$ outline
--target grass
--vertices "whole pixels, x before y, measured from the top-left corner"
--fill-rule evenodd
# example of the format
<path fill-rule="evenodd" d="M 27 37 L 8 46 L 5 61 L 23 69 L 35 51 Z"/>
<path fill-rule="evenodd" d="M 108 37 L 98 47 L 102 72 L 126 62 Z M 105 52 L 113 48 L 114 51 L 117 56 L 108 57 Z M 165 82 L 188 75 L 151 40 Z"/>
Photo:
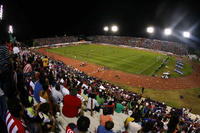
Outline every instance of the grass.
<path fill-rule="evenodd" d="M 48 51 L 65 56 L 83 61 L 87 61 L 95 64 L 102 65 L 108 67 L 112 69 L 118 70 L 130 73 L 146 75 L 151 75 L 167 56 L 158 53 L 148 52 L 148 51 L 117 47 L 113 46 L 93 45 L 88 45 L 83 45 L 73 46 L 61 47 L 63 48 L 48 49 Z M 189 89 L 173 90 L 164 90 L 145 88 L 143 96 L 146 97 L 150 97 L 151 99 L 163 102 L 170 106 L 180 108 L 184 107 L 188 108 L 192 108 L 192 112 L 195 113 L 200 114 L 200 106 L 198 106 L 200 102 L 200 98 L 197 97 L 200 95 L 200 88 Z M 163 72 L 170 72 L 171 77 L 179 77 L 180 75 L 174 72 L 176 61 L 175 57 L 170 57 L 165 67 L 164 67 L 157 72 L 156 75 L 161 76 Z M 119 83 L 114 83 L 119 86 L 125 89 L 130 90 L 139 94 L 141 93 L 141 88 L 132 87 L 118 84 Z M 184 65 L 184 69 L 182 70 L 184 74 L 183 76 L 189 75 L 192 71 L 192 67 L 183 61 Z M 180 100 L 180 96 L 183 96 L 184 98 Z"/>
<path fill-rule="evenodd" d="M 192 113 L 199 114 L 200 116 L 200 108 L 199 104 L 200 102 L 200 98 L 198 98 L 198 95 L 200 95 L 200 88 L 185 89 L 173 90 L 165 90 L 155 89 L 145 88 L 143 96 L 144 97 L 146 98 L 149 97 L 152 99 L 157 101 L 166 103 L 169 106 L 179 108 L 183 108 L 183 107 L 192 109 Z M 118 83 L 113 83 L 123 88 L 136 93 L 141 94 L 141 88 L 139 88 L 128 86 L 122 85 Z M 182 99 L 179 97 L 181 96 L 185 97 Z"/>
<path fill-rule="evenodd" d="M 166 66 L 159 70 L 156 74 L 159 76 L 161 76 L 163 72 L 170 72 L 170 76 L 173 77 L 180 77 L 180 74 L 179 74 L 175 72 L 174 73 L 174 69 L 176 64 L 176 59 L 172 57 L 170 57 L 166 65 Z M 183 62 L 184 66 L 183 64 L 183 70 L 182 68 L 183 75 L 181 76 L 185 76 L 188 75 L 192 73 L 193 69 L 191 66 L 192 65 L 186 64 L 188 63 Z"/>
<path fill-rule="evenodd" d="M 158 53 L 141 50 L 127 48 L 123 48 L 114 46 L 94 45 L 82 44 L 82 45 L 62 47 L 60 48 L 48 49 L 49 52 L 51 52 L 79 60 L 83 61 L 87 61 L 95 64 L 105 66 L 111 69 L 118 70 L 125 72 L 136 74 L 146 75 L 151 76 L 154 72 L 160 65 L 165 58 L 168 56 Z M 170 72 L 172 72 L 172 76 L 176 77 L 181 76 L 173 72 L 173 71 L 175 60 L 172 56 L 171 58 L 172 60 L 173 61 L 168 63 L 168 66 L 172 69 L 169 69 Z M 193 70 L 186 63 L 187 68 L 183 70 L 184 74 L 184 76 L 188 74 Z M 156 73 L 156 75 L 161 76 L 164 71 L 169 71 L 163 68 L 163 70 Z"/>

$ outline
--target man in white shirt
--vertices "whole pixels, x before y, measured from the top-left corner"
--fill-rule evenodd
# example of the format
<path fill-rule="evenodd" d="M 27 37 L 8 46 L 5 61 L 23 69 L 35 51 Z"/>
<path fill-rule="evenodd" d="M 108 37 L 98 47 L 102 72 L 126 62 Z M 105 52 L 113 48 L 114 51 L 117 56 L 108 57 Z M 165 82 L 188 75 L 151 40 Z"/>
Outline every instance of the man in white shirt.
<path fill-rule="evenodd" d="M 54 86 L 51 91 L 52 99 L 56 104 L 60 104 L 63 100 L 63 94 L 61 93 L 60 86 L 58 83 L 55 88 Z"/>
<path fill-rule="evenodd" d="M 70 91 L 69 93 L 69 90 L 62 85 L 60 85 L 60 89 L 63 96 L 68 95 L 69 95 Z"/>
<path fill-rule="evenodd" d="M 99 107 L 99 105 L 95 98 L 95 95 L 93 98 L 93 96 L 88 99 L 87 109 L 91 110 L 91 105 L 92 105 L 92 108 L 94 111 L 95 107 Z M 94 103 L 92 104 L 90 103 Z"/>

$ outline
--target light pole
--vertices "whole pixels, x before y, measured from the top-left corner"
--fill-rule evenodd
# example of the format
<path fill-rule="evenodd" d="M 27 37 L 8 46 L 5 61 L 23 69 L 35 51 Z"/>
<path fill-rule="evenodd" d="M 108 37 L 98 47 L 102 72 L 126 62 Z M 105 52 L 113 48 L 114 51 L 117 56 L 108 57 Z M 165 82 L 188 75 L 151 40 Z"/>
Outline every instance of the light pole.
<path fill-rule="evenodd" d="M 13 33 L 13 26 L 11 25 L 9 25 L 8 30 L 10 40 L 12 45 L 14 44 L 14 40 L 12 35 Z"/>
<path fill-rule="evenodd" d="M 119 29 L 118 26 L 114 25 L 111 27 L 112 32 L 114 33 L 118 32 Z"/>
<path fill-rule="evenodd" d="M 4 19 L 3 18 L 3 5 L 0 5 L 0 20 Z"/>
<path fill-rule="evenodd" d="M 106 25 L 103 29 L 106 35 L 107 35 L 108 31 L 109 31 L 109 27 L 107 26 Z"/>
<path fill-rule="evenodd" d="M 172 33 L 172 32 L 171 28 L 167 28 L 164 30 L 164 34 L 167 36 L 171 35 Z"/>
<path fill-rule="evenodd" d="M 148 32 L 146 33 L 153 34 L 154 32 L 154 27 L 150 26 L 148 27 L 147 27 L 146 31 Z"/>
<path fill-rule="evenodd" d="M 190 32 L 186 31 L 185 30 L 182 34 L 184 38 L 190 38 Z"/>

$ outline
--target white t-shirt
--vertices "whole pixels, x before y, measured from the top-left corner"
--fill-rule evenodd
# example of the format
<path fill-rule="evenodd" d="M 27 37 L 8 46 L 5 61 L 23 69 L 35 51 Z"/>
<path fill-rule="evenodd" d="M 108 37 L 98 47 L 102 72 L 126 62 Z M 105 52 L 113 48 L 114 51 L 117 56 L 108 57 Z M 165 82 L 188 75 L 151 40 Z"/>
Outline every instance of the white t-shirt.
<path fill-rule="evenodd" d="M 66 88 L 62 85 L 60 85 L 60 89 L 63 96 L 68 95 L 70 94 L 68 89 Z"/>
<path fill-rule="evenodd" d="M 52 99 L 55 103 L 59 104 L 63 99 L 63 95 L 62 95 L 61 91 L 56 90 L 54 86 L 51 91 Z"/>
<path fill-rule="evenodd" d="M 96 100 L 91 98 L 88 99 L 87 109 L 91 109 L 91 100 L 93 100 L 93 109 L 94 109 L 96 105 L 98 107 L 99 106 Z"/>
<path fill-rule="evenodd" d="M 20 51 L 18 47 L 13 47 L 13 52 L 14 54 L 18 54 Z"/>
<path fill-rule="evenodd" d="M 128 127 L 127 132 L 130 133 L 136 133 L 141 129 L 141 125 L 140 125 L 137 123 L 133 122 L 129 122 L 128 125 Z"/>
<path fill-rule="evenodd" d="M 33 82 L 34 81 L 30 81 L 30 85 L 34 91 L 35 85 Z"/>

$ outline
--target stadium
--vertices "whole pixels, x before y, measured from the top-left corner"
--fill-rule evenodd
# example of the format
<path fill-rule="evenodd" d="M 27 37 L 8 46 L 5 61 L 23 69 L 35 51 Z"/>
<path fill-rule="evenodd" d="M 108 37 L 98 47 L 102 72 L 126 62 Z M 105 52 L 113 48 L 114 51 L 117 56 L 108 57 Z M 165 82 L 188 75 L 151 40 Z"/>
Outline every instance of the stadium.
<path fill-rule="evenodd" d="M 188 58 L 188 54 L 187 47 L 182 44 L 158 40 L 154 40 L 143 38 L 139 38 L 115 36 L 92 36 L 92 41 L 79 40 L 77 37 L 70 36 L 68 37 L 46 38 L 37 39 L 33 40 L 40 46 L 36 47 L 39 53 L 62 62 L 91 76 L 119 87 L 138 94 L 142 94 L 143 97 L 166 103 L 169 106 L 180 108 L 187 108 L 197 113 L 199 112 L 197 105 L 199 101 L 198 89 L 200 85 L 200 76 L 199 74 L 200 70 L 198 64 Z M 142 88 L 146 88 L 144 92 L 141 91 Z M 190 103 L 195 103 L 193 108 Z M 164 77 L 165 73 L 168 73 L 166 78 Z"/>
<path fill-rule="evenodd" d="M 199 26 L 199 9 L 198 5 L 192 1 L 185 0 L 147 1 L 140 2 L 132 1 L 118 1 L 116 0 L 92 2 L 80 1 L 62 2 L 34 0 L 35 1 L 8 1 L 2 0 L 0 3 L 0 133 L 200 133 L 200 39 L 198 31 Z"/>

